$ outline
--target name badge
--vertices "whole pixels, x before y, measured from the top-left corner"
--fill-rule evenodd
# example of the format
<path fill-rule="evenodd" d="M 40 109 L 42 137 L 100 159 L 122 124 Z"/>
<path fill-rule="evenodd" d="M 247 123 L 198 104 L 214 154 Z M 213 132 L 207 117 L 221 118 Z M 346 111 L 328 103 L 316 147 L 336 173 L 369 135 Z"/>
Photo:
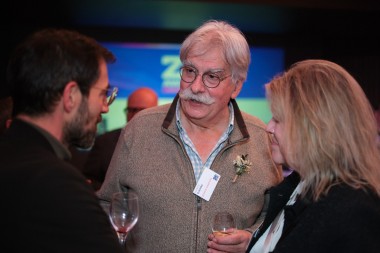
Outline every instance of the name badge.
<path fill-rule="evenodd" d="M 219 174 L 207 168 L 203 171 L 203 172 L 197 184 L 194 189 L 193 193 L 205 200 L 209 201 L 220 178 Z"/>

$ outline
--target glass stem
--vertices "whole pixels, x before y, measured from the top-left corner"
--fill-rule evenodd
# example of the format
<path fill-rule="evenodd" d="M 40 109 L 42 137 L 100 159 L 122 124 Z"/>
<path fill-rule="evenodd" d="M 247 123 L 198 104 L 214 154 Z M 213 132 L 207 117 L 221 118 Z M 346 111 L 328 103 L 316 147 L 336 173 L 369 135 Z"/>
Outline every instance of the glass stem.
<path fill-rule="evenodd" d="M 127 233 L 121 233 L 117 232 L 117 233 L 119 240 L 120 244 L 124 247 L 122 248 L 125 248 L 126 239 L 127 237 Z"/>

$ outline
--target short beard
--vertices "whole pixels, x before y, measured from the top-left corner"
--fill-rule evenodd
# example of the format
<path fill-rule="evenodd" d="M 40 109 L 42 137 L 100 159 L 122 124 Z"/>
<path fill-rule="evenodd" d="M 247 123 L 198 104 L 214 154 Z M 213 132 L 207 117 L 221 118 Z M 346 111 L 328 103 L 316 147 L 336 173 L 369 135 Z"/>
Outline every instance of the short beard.
<path fill-rule="evenodd" d="M 186 100 L 194 100 L 201 103 L 209 105 L 213 104 L 216 101 L 206 93 L 201 93 L 195 94 L 191 91 L 190 87 L 187 88 L 183 90 L 180 90 L 179 95 L 181 99 Z"/>
<path fill-rule="evenodd" d="M 87 98 L 83 97 L 83 99 L 80 105 L 77 113 L 74 118 L 71 122 L 66 123 L 63 133 L 64 133 L 63 139 L 65 143 L 69 146 L 73 146 L 78 147 L 83 149 L 87 149 L 92 147 L 94 143 L 96 135 L 96 127 L 93 129 L 85 129 L 90 119 L 89 111 L 88 107 Z"/>

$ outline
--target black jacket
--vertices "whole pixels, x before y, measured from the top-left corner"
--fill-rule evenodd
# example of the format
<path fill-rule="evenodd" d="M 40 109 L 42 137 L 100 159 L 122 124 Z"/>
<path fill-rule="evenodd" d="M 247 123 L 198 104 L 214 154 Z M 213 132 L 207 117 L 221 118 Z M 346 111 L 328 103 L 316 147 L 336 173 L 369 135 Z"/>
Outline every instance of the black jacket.
<path fill-rule="evenodd" d="M 104 133 L 96 138 L 95 143 L 88 155 L 86 163 L 85 163 L 82 171 L 85 176 L 92 181 L 92 185 L 96 191 L 101 187 L 104 180 L 112 157 L 122 129 L 120 128 L 118 129 Z"/>
<path fill-rule="evenodd" d="M 68 163 L 58 158 L 51 145 L 41 133 L 25 122 L 18 120 L 14 120 L 10 128 L 0 139 L 0 177 L 2 181 L 0 185 L 1 198 L 0 225 L 2 232 L 0 248 L 2 252 L 44 252 L 49 253 L 60 252 L 65 253 L 102 252 L 106 253 L 113 252 L 123 252 L 115 234 L 106 215 L 98 203 L 95 193 L 78 170 Z"/>
<path fill-rule="evenodd" d="M 366 192 L 362 190 L 356 190 L 343 184 L 333 186 L 330 190 L 327 196 L 322 197 L 319 201 L 314 202 L 307 198 L 300 198 L 295 202 L 293 206 L 286 206 L 288 200 L 299 181 L 298 173 L 294 172 L 277 186 L 270 189 L 268 193 L 270 194 L 267 215 L 263 223 L 262 228 L 255 238 L 252 239 L 247 251 L 248 252 L 276 217 L 285 205 L 285 209 L 285 221 L 282 235 L 273 252 L 278 253 L 288 252 L 291 253 L 329 253 L 343 252 L 346 253 L 377 253 L 380 249 L 380 198 L 376 196 L 371 192 Z"/>

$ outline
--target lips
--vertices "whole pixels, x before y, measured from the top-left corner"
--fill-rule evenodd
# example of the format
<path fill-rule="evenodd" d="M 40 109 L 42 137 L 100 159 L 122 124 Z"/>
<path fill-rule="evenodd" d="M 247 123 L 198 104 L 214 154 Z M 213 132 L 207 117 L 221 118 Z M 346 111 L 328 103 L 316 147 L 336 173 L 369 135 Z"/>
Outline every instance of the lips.
<path fill-rule="evenodd" d="M 192 99 L 189 101 L 200 104 L 203 103 L 199 101 L 194 99 Z"/>
<path fill-rule="evenodd" d="M 96 123 L 100 123 L 102 120 L 102 116 L 100 114 L 97 119 Z"/>
<path fill-rule="evenodd" d="M 189 105 L 196 106 L 200 106 L 205 104 L 197 100 L 191 99 L 187 101 L 191 104 Z"/>
<path fill-rule="evenodd" d="M 274 146 L 279 146 L 278 142 L 276 141 L 274 141 L 270 144 Z"/>

